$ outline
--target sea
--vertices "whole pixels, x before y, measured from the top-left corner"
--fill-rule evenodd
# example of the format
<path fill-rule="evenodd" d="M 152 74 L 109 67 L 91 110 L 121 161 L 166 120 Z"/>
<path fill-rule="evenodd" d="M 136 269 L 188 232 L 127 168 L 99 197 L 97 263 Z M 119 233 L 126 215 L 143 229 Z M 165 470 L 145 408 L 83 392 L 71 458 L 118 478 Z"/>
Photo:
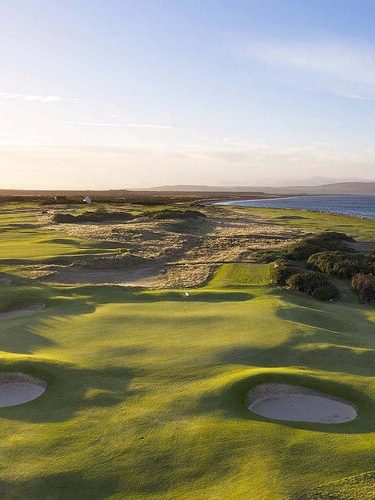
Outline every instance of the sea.
<path fill-rule="evenodd" d="M 302 209 L 339 214 L 351 215 L 363 218 L 375 219 L 375 195 L 309 195 L 267 199 L 227 201 L 219 202 L 223 205 L 230 205 L 254 207 L 282 208 L 289 209 Z"/>

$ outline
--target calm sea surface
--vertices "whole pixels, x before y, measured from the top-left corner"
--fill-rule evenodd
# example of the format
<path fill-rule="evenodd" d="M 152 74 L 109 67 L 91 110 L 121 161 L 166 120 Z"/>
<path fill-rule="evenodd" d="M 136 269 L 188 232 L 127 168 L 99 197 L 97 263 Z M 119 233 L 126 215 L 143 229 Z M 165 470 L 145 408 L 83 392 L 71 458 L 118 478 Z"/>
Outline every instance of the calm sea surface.
<path fill-rule="evenodd" d="M 220 204 L 227 205 L 231 205 L 255 207 L 283 208 L 292 209 L 303 209 L 341 214 L 345 214 L 368 218 L 375 219 L 375 195 L 368 196 L 364 195 L 341 195 L 327 196 L 300 196 L 274 199 L 248 200 L 221 202 Z"/>

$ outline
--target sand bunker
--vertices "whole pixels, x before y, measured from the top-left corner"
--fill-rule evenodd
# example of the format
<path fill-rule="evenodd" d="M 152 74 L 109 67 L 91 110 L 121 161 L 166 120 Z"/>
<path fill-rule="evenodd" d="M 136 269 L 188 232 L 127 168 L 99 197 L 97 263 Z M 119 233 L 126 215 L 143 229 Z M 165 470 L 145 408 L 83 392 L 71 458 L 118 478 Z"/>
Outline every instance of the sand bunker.
<path fill-rule="evenodd" d="M 327 424 L 342 423 L 354 420 L 357 416 L 357 411 L 354 405 L 350 403 L 340 399 L 318 391 L 302 387 L 279 383 L 265 383 L 257 386 L 250 390 L 247 397 L 248 409 L 256 414 L 270 419 L 320 423 Z"/>
<path fill-rule="evenodd" d="M 23 304 L 17 305 L 10 309 L 6 311 L 0 312 L 0 319 L 4 319 L 22 316 L 27 315 L 33 313 L 39 312 L 45 309 L 46 305 L 43 303 L 33 303 L 31 304 Z"/>
<path fill-rule="evenodd" d="M 43 380 L 20 372 L 0 372 L 0 407 L 8 407 L 22 404 L 35 399 L 45 392 L 47 385 Z"/>

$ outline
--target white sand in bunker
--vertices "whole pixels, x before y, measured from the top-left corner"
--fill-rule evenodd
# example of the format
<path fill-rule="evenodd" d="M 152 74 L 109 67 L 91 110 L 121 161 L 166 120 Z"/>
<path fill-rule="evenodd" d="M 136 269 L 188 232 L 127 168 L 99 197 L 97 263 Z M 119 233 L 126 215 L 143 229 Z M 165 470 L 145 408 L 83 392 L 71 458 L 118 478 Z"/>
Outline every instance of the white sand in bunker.
<path fill-rule="evenodd" d="M 344 423 L 354 420 L 357 416 L 357 408 L 352 404 L 343 400 L 319 391 L 293 385 L 278 383 L 263 383 L 250 390 L 247 396 L 248 409 L 255 414 L 271 419 L 291 421 L 310 422 L 326 424 Z"/>
<path fill-rule="evenodd" d="M 29 304 L 23 304 L 15 305 L 11 308 L 5 311 L 0 312 L 0 319 L 4 319 L 16 317 L 23 316 L 39 312 L 44 310 L 46 306 L 44 303 L 33 303 Z"/>
<path fill-rule="evenodd" d="M 6 407 L 19 405 L 33 400 L 37 398 L 45 392 L 47 385 L 44 381 L 36 377 L 19 372 L 0 372 L 0 407 Z"/>

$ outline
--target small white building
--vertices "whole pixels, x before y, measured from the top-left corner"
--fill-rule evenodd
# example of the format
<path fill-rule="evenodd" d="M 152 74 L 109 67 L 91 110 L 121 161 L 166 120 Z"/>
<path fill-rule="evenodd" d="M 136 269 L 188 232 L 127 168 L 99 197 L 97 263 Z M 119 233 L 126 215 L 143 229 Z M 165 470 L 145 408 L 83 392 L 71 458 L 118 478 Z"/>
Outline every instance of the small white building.
<path fill-rule="evenodd" d="M 86 196 L 83 200 L 83 202 L 87 204 L 91 204 L 92 202 L 92 200 L 90 196 Z"/>

